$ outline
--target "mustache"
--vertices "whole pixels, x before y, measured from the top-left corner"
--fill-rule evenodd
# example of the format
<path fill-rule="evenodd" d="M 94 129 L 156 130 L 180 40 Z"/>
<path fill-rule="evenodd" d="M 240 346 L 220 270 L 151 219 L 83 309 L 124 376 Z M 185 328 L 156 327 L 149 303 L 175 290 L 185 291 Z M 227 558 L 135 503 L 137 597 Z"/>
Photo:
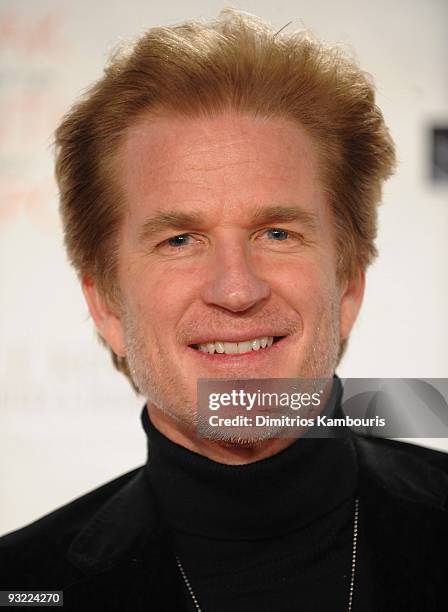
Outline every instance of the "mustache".
<path fill-rule="evenodd" d="M 243 334 L 248 330 L 258 327 L 265 327 L 275 331 L 275 335 L 280 336 L 292 335 L 301 331 L 303 326 L 300 316 L 293 319 L 281 315 L 277 312 L 269 312 L 259 316 L 247 317 L 243 319 L 235 315 L 234 317 L 225 314 L 219 315 L 216 313 L 200 316 L 197 319 L 185 322 L 176 334 L 177 341 L 183 344 L 188 344 L 196 337 L 205 330 L 212 336 L 219 338 L 223 331 Z"/>

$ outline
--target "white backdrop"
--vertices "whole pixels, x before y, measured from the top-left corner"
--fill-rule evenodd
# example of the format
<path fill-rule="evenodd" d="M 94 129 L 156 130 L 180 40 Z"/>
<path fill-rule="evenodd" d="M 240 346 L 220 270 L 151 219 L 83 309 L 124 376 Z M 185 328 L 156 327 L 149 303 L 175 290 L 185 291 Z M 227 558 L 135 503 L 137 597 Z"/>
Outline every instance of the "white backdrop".
<path fill-rule="evenodd" d="M 0 534 L 22 525 L 144 461 L 146 450 L 138 419 L 142 403 L 128 387 L 127 381 L 113 370 L 106 352 L 98 345 L 74 274 L 66 262 L 57 212 L 57 196 L 52 174 L 51 134 L 65 110 L 89 83 L 100 76 L 107 54 L 119 39 L 131 38 L 149 26 L 175 23 L 190 17 L 214 17 L 224 4 L 211 0 L 150 2 L 146 0 L 1 0 L 0 9 Z M 353 49 L 363 68 L 375 76 L 380 104 L 398 147 L 399 173 L 387 184 L 380 216 L 380 258 L 370 271 L 364 308 L 339 375 L 354 377 L 448 377 L 448 363 L 446 358 L 448 297 L 446 265 L 448 258 L 448 190 L 429 184 L 427 128 L 435 121 L 448 122 L 448 3 L 444 0 L 314 0 L 310 2 L 245 0 L 232 5 L 271 20 L 279 28 L 294 18 L 296 27 L 307 26 L 327 42 L 340 42 Z M 445 440 L 426 440 L 425 444 L 443 446 Z"/>

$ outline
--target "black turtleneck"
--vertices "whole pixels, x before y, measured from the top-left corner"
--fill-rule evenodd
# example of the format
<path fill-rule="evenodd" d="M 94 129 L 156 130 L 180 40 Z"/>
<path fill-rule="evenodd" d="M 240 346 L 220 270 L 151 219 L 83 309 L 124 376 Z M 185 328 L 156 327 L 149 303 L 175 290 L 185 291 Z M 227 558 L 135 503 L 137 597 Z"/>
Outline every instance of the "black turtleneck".
<path fill-rule="evenodd" d="M 343 612 L 347 610 L 351 569 L 354 511 L 357 471 L 355 450 L 350 436 L 299 439 L 275 456 L 245 465 L 227 465 L 215 462 L 170 441 L 154 427 L 145 408 L 141 419 L 148 437 L 149 452 L 146 472 L 157 500 L 161 515 L 171 535 L 173 554 L 179 556 L 201 607 L 205 612 L 280 612 L 292 610 L 304 612 Z M 333 411 L 340 399 L 340 391 L 333 393 L 326 411 Z M 190 596 L 185 592 L 186 609 L 194 610 Z"/>

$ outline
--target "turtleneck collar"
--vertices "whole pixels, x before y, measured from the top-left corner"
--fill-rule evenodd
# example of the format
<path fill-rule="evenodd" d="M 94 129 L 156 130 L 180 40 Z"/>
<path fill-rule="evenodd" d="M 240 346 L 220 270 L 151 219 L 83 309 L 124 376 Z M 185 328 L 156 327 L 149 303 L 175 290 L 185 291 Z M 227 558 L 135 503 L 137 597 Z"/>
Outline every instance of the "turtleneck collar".
<path fill-rule="evenodd" d="M 145 406 L 142 415 L 142 421 L 148 440 L 148 459 L 145 470 L 167 525 L 180 532 L 213 538 L 256 539 L 281 535 L 310 524 L 331 511 L 354 495 L 357 478 L 356 454 L 349 433 L 327 439 L 307 437 L 296 440 L 286 449 L 271 457 L 245 465 L 227 465 L 215 462 L 172 442 L 153 426 Z M 342 394 L 340 380 L 335 378 L 335 389 L 324 412 L 330 414 L 339 409 Z"/>

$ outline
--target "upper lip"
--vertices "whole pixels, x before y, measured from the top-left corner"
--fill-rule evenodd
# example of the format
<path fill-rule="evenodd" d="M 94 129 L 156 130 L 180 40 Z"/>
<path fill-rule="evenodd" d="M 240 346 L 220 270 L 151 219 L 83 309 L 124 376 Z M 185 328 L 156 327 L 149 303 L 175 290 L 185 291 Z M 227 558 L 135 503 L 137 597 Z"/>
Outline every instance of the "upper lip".
<path fill-rule="evenodd" d="M 222 330 L 215 333 L 217 334 L 207 332 L 206 335 L 197 336 L 188 343 L 189 345 L 198 344 L 204 344 L 218 341 L 231 342 L 237 343 L 264 337 L 280 337 L 286 335 L 285 333 L 281 333 L 274 331 L 259 330 L 243 332 L 226 332 Z"/>

